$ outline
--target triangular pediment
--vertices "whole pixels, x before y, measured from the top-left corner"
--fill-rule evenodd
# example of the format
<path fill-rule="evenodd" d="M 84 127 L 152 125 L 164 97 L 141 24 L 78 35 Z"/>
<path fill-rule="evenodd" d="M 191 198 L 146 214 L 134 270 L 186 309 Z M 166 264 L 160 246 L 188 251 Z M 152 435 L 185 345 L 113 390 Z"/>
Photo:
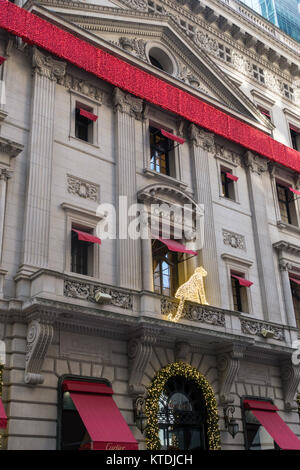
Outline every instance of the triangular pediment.
<path fill-rule="evenodd" d="M 93 4 L 63 0 L 64 9 L 58 8 L 62 0 L 42 0 L 43 5 L 50 7 L 66 20 L 97 36 L 107 43 L 107 49 L 124 56 L 126 60 L 130 60 L 136 65 L 143 68 L 196 95 L 225 111 L 230 113 L 242 119 L 268 129 L 273 127 L 266 117 L 262 115 L 254 104 L 224 72 L 219 66 L 205 51 L 203 44 L 212 49 L 216 47 L 207 36 L 205 32 L 198 30 L 191 34 L 187 31 L 183 31 L 173 17 L 169 15 L 156 15 L 151 12 L 145 11 L 145 0 L 93 0 Z M 171 65 L 162 70 L 153 65 L 152 51 L 157 51 L 159 60 L 159 50 L 170 59 Z M 108 3 L 115 3 L 113 7 Z M 69 9 L 64 8 L 69 4 Z"/>

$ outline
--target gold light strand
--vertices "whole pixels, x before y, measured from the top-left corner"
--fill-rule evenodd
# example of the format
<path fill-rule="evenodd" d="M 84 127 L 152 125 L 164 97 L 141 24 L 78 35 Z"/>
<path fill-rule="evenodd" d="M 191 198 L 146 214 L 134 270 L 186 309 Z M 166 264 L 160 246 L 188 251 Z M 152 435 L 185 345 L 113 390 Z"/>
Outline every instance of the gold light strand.
<path fill-rule="evenodd" d="M 175 294 L 175 298 L 180 299 L 176 314 L 170 313 L 168 316 L 168 320 L 176 322 L 182 317 L 184 306 L 185 301 L 189 301 L 196 302 L 201 304 L 208 305 L 205 292 L 203 277 L 207 276 L 207 271 L 202 267 L 197 267 L 191 277 L 183 284 L 178 288 Z"/>
<path fill-rule="evenodd" d="M 194 381 L 202 391 L 207 410 L 207 429 L 209 450 L 220 450 L 220 433 L 218 423 L 218 412 L 216 400 L 212 389 L 205 377 L 201 374 L 193 367 L 183 362 L 175 362 L 168 365 L 158 372 L 148 390 L 145 409 L 147 418 L 146 437 L 146 441 L 147 449 L 152 450 L 159 450 L 161 446 L 159 438 L 158 411 L 159 413 L 159 400 L 160 396 L 163 391 L 168 379 L 174 376 L 181 376 Z"/>

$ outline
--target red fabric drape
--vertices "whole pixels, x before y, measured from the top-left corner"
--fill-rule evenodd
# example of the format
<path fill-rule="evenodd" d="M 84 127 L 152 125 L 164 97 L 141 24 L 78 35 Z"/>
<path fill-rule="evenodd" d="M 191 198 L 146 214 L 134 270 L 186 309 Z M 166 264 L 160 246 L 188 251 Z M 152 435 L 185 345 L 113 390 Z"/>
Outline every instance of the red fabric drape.
<path fill-rule="evenodd" d="M 80 108 L 80 115 L 81 115 L 92 121 L 96 121 L 98 118 L 98 116 L 92 113 L 87 111 L 87 110 Z"/>
<path fill-rule="evenodd" d="M 6 414 L 1 398 L 0 399 L 0 428 L 6 428 L 7 426 L 7 418 Z"/>
<path fill-rule="evenodd" d="M 169 239 L 164 239 L 160 237 L 156 238 L 158 239 L 167 246 L 168 250 L 175 252 L 186 253 L 194 255 L 197 255 L 197 252 L 192 250 L 187 249 L 184 245 L 175 240 Z"/>
<path fill-rule="evenodd" d="M 173 134 L 168 132 L 163 129 L 160 129 L 160 130 L 162 134 L 163 135 L 169 139 L 178 142 L 180 144 L 186 143 L 184 142 L 187 141 L 183 138 L 178 137 Z"/>
<path fill-rule="evenodd" d="M 238 177 L 233 175 L 229 172 L 226 172 L 226 177 L 231 180 L 236 182 L 237 180 L 238 182 Z"/>
<path fill-rule="evenodd" d="M 88 233 L 77 230 L 76 229 L 72 229 L 72 231 L 77 233 L 78 237 L 79 240 L 88 242 L 101 244 L 101 239 L 92 235 Z"/>
<path fill-rule="evenodd" d="M 239 281 L 239 284 L 242 286 L 249 287 L 254 283 L 246 279 L 236 275 L 232 274 L 231 276 Z"/>

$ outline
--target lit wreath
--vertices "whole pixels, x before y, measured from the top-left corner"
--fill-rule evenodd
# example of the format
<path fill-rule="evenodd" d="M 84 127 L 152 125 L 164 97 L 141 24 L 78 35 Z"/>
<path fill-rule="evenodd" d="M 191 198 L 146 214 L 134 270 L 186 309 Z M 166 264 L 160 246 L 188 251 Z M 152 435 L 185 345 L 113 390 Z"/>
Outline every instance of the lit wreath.
<path fill-rule="evenodd" d="M 147 449 L 152 450 L 156 450 L 160 449 L 159 431 L 158 422 L 159 398 L 169 378 L 176 376 L 182 376 L 195 382 L 200 388 L 203 394 L 207 410 L 207 429 L 209 448 L 211 450 L 220 450 L 220 433 L 218 423 L 218 414 L 217 405 L 213 390 L 204 376 L 197 371 L 194 367 L 182 362 L 176 362 L 167 365 L 158 372 L 148 390 L 145 408 L 145 412 L 147 417 L 146 440 Z"/>

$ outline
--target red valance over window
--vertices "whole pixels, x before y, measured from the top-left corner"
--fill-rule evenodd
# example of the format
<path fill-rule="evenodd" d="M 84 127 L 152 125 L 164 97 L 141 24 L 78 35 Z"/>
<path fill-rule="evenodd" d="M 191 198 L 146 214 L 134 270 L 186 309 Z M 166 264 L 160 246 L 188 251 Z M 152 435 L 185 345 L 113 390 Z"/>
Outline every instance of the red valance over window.
<path fill-rule="evenodd" d="M 289 276 L 289 279 L 293 282 L 300 285 L 300 280 L 293 277 Z"/>
<path fill-rule="evenodd" d="M 1 56 L 0 57 L 0 65 L 2 65 L 6 59 L 7 58 L 5 58 Z"/>
<path fill-rule="evenodd" d="M 297 127 L 291 124 L 289 126 L 291 130 L 297 133 L 300 133 L 300 128 Z"/>
<path fill-rule="evenodd" d="M 232 277 L 238 280 L 240 285 L 240 286 L 249 287 L 254 283 L 246 279 L 236 275 L 232 274 L 231 273 L 231 277 Z"/>
<path fill-rule="evenodd" d="M 100 246 L 101 242 L 101 239 L 92 235 L 88 233 L 84 232 L 74 229 L 72 229 L 72 231 L 77 233 L 78 237 L 79 240 L 88 242 L 93 243 L 98 243 Z"/>
<path fill-rule="evenodd" d="M 192 250 L 187 249 L 184 245 L 175 240 L 169 239 L 164 239 L 160 237 L 157 237 L 157 239 L 167 246 L 168 250 L 175 252 L 186 253 L 194 255 L 197 255 L 197 252 Z"/>
<path fill-rule="evenodd" d="M 297 190 L 291 187 L 289 187 L 289 190 L 295 194 L 299 195 L 300 197 L 300 191 Z"/>
<path fill-rule="evenodd" d="M 244 400 L 244 408 L 251 410 L 253 414 L 258 420 L 261 424 L 271 436 L 281 449 L 286 450 L 300 450 L 300 441 L 297 437 L 291 430 L 277 413 L 278 409 L 276 406 L 268 402 L 256 400 Z"/>
<path fill-rule="evenodd" d="M 238 181 L 238 177 L 236 176 L 235 176 L 229 172 L 226 172 L 226 177 L 231 180 L 234 181 Z"/>
<path fill-rule="evenodd" d="M 80 381 L 71 381 L 68 380 L 63 383 L 63 390 L 68 391 L 92 441 L 90 446 L 84 446 L 95 450 L 138 450 L 138 445 L 127 424 L 112 397 L 113 391 L 110 387 L 104 384 Z"/>
<path fill-rule="evenodd" d="M 0 428 L 6 428 L 7 426 L 7 418 L 3 404 L 0 397 Z"/>
<path fill-rule="evenodd" d="M 87 111 L 87 110 L 80 108 L 79 111 L 80 111 L 80 115 L 81 115 L 92 121 L 96 121 L 98 118 L 98 116 L 92 113 Z"/>
<path fill-rule="evenodd" d="M 173 134 L 168 132 L 163 129 L 160 129 L 160 130 L 162 134 L 163 135 L 169 139 L 178 142 L 180 144 L 181 144 L 185 143 L 185 139 L 174 135 Z"/>

